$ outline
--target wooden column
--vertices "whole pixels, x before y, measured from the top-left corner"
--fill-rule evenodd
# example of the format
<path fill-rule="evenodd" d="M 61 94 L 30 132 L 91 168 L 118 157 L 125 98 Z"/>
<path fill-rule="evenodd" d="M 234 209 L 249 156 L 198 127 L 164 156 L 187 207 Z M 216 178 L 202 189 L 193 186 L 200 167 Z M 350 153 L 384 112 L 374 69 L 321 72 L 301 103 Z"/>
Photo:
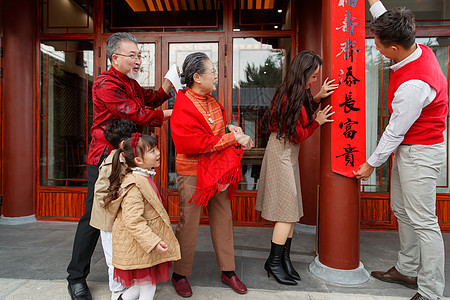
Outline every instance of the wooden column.
<path fill-rule="evenodd" d="M 299 160 L 304 216 L 300 219 L 300 223 L 308 225 L 316 225 L 317 220 L 317 186 L 320 185 L 320 131 L 318 128 L 313 135 L 301 143 L 299 156 Z M 305 50 L 311 50 L 321 56 L 322 49 L 321 44 L 322 24 L 321 15 L 322 5 L 321 1 L 295 1 L 295 30 L 296 48 L 295 54 Z M 312 89 L 313 94 L 319 91 L 322 79 L 313 84 Z"/>
<path fill-rule="evenodd" d="M 360 212 L 358 182 L 356 178 L 350 178 L 334 173 L 331 169 L 331 127 L 329 123 L 322 126 L 321 171 L 320 203 L 319 220 L 319 256 L 320 262 L 330 267 L 340 269 L 353 269 L 358 267 L 359 263 L 359 243 L 360 239 L 359 216 Z M 324 63 L 322 71 L 324 77 L 330 76 L 331 64 L 331 47 L 330 40 L 331 36 L 330 23 L 330 0 L 323 0 L 323 13 L 322 17 L 323 23 L 323 53 Z"/>
<path fill-rule="evenodd" d="M 2 13 L 4 38 L 3 49 L 4 58 L 3 83 L 3 117 L 2 121 L 3 129 L 3 197 L 2 212 L 4 217 L 22 217 L 31 216 L 35 213 L 34 176 L 34 155 L 35 143 L 34 128 L 35 120 L 34 83 L 36 49 L 35 38 L 35 15 L 34 11 L 35 1 L 21 0 L 3 1 Z"/>
<path fill-rule="evenodd" d="M 369 280 L 369 275 L 360 262 L 360 209 L 359 200 L 360 196 L 358 182 L 355 178 L 351 178 L 340 175 L 331 170 L 331 122 L 321 126 L 321 132 L 320 203 L 318 228 L 319 236 L 319 255 L 310 266 L 311 272 L 316 276 L 326 281 L 346 285 L 360 284 Z M 330 19 L 330 5 L 338 5 L 338 0 L 322 0 L 322 46 L 324 63 L 322 69 L 322 78 L 331 77 L 331 36 L 337 29 L 331 30 Z M 323 104 L 323 106 L 331 103 L 329 97 Z"/>

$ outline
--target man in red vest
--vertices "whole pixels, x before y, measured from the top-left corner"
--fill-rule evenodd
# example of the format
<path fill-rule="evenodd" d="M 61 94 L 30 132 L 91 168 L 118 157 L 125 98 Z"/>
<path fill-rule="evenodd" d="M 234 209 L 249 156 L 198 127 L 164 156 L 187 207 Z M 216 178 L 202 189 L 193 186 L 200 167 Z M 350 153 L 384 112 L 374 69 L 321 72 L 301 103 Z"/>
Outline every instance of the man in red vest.
<path fill-rule="evenodd" d="M 401 250 L 398 253 L 397 263 L 388 272 L 374 271 L 370 274 L 375 278 L 388 282 L 399 283 L 412 288 L 418 288 L 418 292 L 410 299 L 439 299 L 443 296 L 444 286 L 444 245 L 436 214 L 436 179 L 446 158 L 443 132 L 446 127 L 446 120 L 448 113 L 448 86 L 447 81 L 432 50 L 427 46 L 415 44 L 415 23 L 413 13 L 404 7 L 387 11 L 379 0 L 369 0 L 370 10 L 374 18 L 369 28 L 374 33 L 376 47 L 381 54 L 394 62 L 391 69 L 387 102 L 391 115 L 389 123 L 385 130 L 375 151 L 365 163 L 361 165 L 355 175 L 358 179 L 367 180 L 375 168 L 383 163 L 394 153 L 391 177 L 391 208 L 398 221 Z"/>

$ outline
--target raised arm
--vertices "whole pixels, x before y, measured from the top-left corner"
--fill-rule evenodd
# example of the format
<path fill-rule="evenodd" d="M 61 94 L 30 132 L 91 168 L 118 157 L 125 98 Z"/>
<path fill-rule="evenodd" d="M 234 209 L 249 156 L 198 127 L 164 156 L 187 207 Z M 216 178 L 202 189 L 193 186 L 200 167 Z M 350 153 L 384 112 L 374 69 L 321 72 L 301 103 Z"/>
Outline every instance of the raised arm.
<path fill-rule="evenodd" d="M 368 0 L 370 6 L 369 10 L 373 18 L 375 19 L 382 15 L 385 11 L 386 13 L 386 9 L 380 0 Z"/>
<path fill-rule="evenodd" d="M 170 94 L 170 90 L 172 86 L 172 83 L 169 81 L 171 80 L 165 79 L 162 85 L 163 90 L 169 95 Z"/>
<path fill-rule="evenodd" d="M 370 6 L 373 6 L 375 3 L 381 1 L 379 0 L 368 0 Z"/>

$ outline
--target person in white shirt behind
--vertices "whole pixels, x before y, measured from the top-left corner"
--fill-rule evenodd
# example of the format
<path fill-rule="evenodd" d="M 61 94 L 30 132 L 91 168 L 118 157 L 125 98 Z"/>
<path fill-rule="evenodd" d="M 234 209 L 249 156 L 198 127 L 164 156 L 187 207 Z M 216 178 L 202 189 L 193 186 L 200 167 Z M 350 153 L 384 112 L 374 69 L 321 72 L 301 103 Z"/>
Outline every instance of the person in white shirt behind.
<path fill-rule="evenodd" d="M 394 153 L 391 177 L 391 208 L 398 221 L 400 245 L 396 264 L 386 272 L 378 271 L 371 272 L 372 276 L 383 281 L 401 284 L 419 290 L 410 300 L 433 299 L 440 299 L 443 295 L 445 283 L 444 276 L 444 245 L 436 213 L 436 179 L 446 158 L 443 132 L 446 127 L 445 120 L 448 114 L 448 86 L 447 81 L 432 50 L 427 46 L 415 44 L 415 26 L 414 15 L 406 8 L 397 8 L 386 11 L 380 0 L 369 0 L 371 14 L 374 18 L 369 28 L 374 33 L 376 47 L 379 52 L 392 61 L 387 102 L 391 115 L 389 123 L 385 130 L 375 151 L 364 164 L 360 165 L 355 175 L 358 179 L 367 180 L 374 170 L 383 163 Z"/>

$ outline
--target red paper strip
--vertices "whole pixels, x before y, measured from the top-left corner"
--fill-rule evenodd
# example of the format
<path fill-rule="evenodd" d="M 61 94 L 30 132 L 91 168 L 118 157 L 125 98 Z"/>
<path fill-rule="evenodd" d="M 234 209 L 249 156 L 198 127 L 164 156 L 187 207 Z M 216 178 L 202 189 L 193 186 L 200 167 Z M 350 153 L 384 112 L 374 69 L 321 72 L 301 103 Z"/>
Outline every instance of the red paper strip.
<path fill-rule="evenodd" d="M 357 171 L 360 164 L 366 162 L 365 103 L 365 16 L 364 0 L 331 0 L 330 8 L 331 14 L 331 70 L 332 78 L 338 80 L 340 85 L 331 97 L 331 104 L 335 113 L 333 117 L 334 121 L 331 125 L 331 167 L 333 172 L 349 177 L 353 177 L 353 171 Z"/>

